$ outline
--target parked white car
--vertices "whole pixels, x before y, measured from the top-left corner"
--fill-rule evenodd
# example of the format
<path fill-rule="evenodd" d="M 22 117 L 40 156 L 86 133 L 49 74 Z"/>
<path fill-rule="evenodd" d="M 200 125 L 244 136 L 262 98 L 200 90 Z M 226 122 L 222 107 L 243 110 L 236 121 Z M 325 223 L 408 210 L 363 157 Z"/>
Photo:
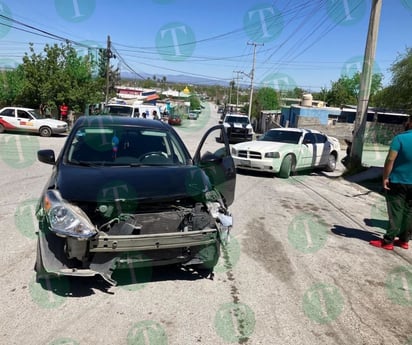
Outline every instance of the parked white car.
<path fill-rule="evenodd" d="M 232 146 L 232 155 L 237 169 L 241 169 L 267 172 L 277 174 L 282 178 L 288 178 L 290 174 L 300 170 L 320 168 L 330 172 L 335 170 L 340 150 L 340 142 L 335 138 L 327 135 L 315 130 L 294 128 L 277 128 L 270 130 L 263 135 L 258 140 L 239 143 Z"/>
<path fill-rule="evenodd" d="M 37 114 L 35 110 L 30 108 L 16 107 L 5 107 L 0 110 L 0 134 L 6 131 L 15 132 L 24 132 L 37 133 L 44 137 L 48 137 L 54 134 L 67 133 L 68 126 L 66 122 L 50 118 L 44 118 Z"/>

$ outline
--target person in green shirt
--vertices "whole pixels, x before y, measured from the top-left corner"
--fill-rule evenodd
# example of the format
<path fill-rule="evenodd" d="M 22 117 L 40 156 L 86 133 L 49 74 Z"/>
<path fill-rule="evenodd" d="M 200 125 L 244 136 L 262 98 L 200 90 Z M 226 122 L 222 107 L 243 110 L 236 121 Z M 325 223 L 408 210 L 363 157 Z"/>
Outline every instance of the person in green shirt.
<path fill-rule="evenodd" d="M 382 239 L 370 241 L 371 245 L 392 251 L 395 245 L 399 246 L 404 249 L 409 249 L 409 241 L 412 234 L 412 116 L 410 116 L 405 126 L 405 131 L 395 136 L 392 141 L 385 161 L 382 179 L 382 185 L 385 192 L 389 222 L 386 232 Z"/>

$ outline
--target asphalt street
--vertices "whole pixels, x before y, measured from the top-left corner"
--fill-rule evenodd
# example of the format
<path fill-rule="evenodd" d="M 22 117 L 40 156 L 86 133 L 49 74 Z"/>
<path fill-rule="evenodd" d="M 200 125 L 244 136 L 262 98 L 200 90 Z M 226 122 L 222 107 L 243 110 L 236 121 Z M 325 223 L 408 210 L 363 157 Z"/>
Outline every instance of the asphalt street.
<path fill-rule="evenodd" d="M 196 345 L 237 344 L 261 345 L 374 344 L 403 345 L 412 344 L 412 251 L 396 247 L 394 251 L 387 251 L 370 246 L 368 242 L 384 234 L 387 217 L 383 195 L 363 181 L 379 175 L 379 164 L 367 176 L 349 179 L 342 177 L 344 170 L 340 164 L 334 173 L 313 172 L 285 179 L 254 173 L 237 173 L 235 203 L 231 206 L 234 222 L 230 243 L 224 250 L 212 280 L 200 276 L 193 271 L 163 268 L 128 270 L 115 273 L 118 286 L 110 287 L 100 278 L 64 278 L 37 283 L 34 271 L 37 226 L 34 211 L 37 200 L 53 168 L 36 160 L 36 150 L 49 147 L 59 152 L 65 137 L 44 138 L 19 134 L 0 134 L 0 141 L 0 226 L 3 236 L 0 245 L 0 279 L 2 290 L 0 297 L 0 344 L 82 344 Z M 217 108 L 210 103 L 198 120 L 186 121 L 182 127 L 177 129 L 192 153 L 206 129 L 218 122 Z"/>

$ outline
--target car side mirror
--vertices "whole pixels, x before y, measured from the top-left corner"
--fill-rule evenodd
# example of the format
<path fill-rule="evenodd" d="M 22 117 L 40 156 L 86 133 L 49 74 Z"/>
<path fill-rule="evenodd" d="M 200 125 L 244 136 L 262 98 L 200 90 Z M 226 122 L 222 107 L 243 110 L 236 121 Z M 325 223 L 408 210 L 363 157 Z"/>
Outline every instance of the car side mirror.
<path fill-rule="evenodd" d="M 37 157 L 39 161 L 44 163 L 54 165 L 56 161 L 55 160 L 55 154 L 53 150 L 47 149 L 43 149 L 45 150 L 39 150 L 37 153 Z"/>
<path fill-rule="evenodd" d="M 223 120 L 219 120 L 219 124 L 223 124 Z"/>

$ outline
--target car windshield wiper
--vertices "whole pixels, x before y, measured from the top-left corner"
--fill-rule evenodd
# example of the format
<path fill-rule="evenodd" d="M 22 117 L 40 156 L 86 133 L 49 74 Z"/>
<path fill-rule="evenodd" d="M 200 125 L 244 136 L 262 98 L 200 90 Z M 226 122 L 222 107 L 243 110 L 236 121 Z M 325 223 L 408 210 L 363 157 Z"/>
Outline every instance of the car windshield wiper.
<path fill-rule="evenodd" d="M 82 166 L 93 167 L 105 166 L 104 165 L 104 163 L 97 164 L 96 162 L 83 161 L 71 160 L 70 163 Z"/>

